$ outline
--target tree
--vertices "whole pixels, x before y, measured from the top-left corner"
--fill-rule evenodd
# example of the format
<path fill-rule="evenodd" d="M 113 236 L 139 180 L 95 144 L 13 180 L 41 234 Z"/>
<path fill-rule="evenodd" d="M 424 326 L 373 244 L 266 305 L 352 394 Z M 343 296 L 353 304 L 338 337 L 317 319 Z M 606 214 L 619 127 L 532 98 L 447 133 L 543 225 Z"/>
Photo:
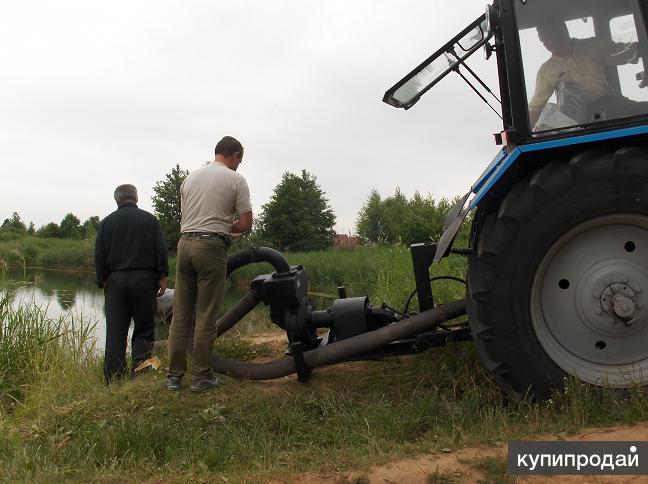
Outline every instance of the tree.
<path fill-rule="evenodd" d="M 403 241 L 409 244 L 419 242 L 436 241 L 441 237 L 446 216 L 451 207 L 450 203 L 447 199 L 443 198 L 437 202 L 430 196 L 423 198 L 418 191 L 408 203 L 408 211 L 404 219 Z"/>
<path fill-rule="evenodd" d="M 368 198 L 361 210 L 356 221 L 356 231 L 359 236 L 367 240 L 375 242 L 384 242 L 386 237 L 384 223 L 382 200 L 380 195 L 376 189 L 372 189 Z"/>
<path fill-rule="evenodd" d="M 330 207 L 324 193 L 317 183 L 316 178 L 304 169 L 300 176 L 287 172 L 283 174 L 281 182 L 276 186 L 270 201 L 262 207 L 262 211 L 257 224 L 257 230 L 260 237 L 281 250 L 302 251 L 322 250 L 331 246 L 334 233 L 335 216 L 333 211 Z"/>
<path fill-rule="evenodd" d="M 60 237 L 70 239 L 82 239 L 82 231 L 81 224 L 79 218 L 72 213 L 67 213 L 61 222 L 60 227 Z"/>
<path fill-rule="evenodd" d="M 57 223 L 50 222 L 46 225 L 41 227 L 36 233 L 37 237 L 50 238 L 61 238 L 60 229 Z"/>
<path fill-rule="evenodd" d="M 96 233 L 100 220 L 98 216 L 91 216 L 83 223 L 81 227 L 82 237 L 85 239 L 94 239 L 96 234 Z"/>
<path fill-rule="evenodd" d="M 369 197 L 360 211 L 356 223 L 356 230 L 359 236 L 372 242 L 386 244 L 402 243 L 407 244 L 437 240 L 441 236 L 446 216 L 451 207 L 451 203 L 444 197 L 437 202 L 431 196 L 423 197 L 417 191 L 410 200 L 397 188 L 393 196 L 382 199 L 376 190 L 372 190 Z"/>
<path fill-rule="evenodd" d="M 12 229 L 18 232 L 26 232 L 27 228 L 17 212 L 14 212 L 10 218 L 4 220 L 2 224 L 1 229 Z"/>
<path fill-rule="evenodd" d="M 180 187 L 187 176 L 189 172 L 181 169 L 178 163 L 169 173 L 165 175 L 165 179 L 157 182 L 153 189 L 155 193 L 152 199 L 155 214 L 159 221 L 169 250 L 175 252 L 180 235 L 181 208 Z"/>
<path fill-rule="evenodd" d="M 385 227 L 385 242 L 389 244 L 395 244 L 407 241 L 402 239 L 405 232 L 405 219 L 409 210 L 408 201 L 405 195 L 401 192 L 400 188 L 397 187 L 393 196 L 387 198 L 383 200 L 383 208 L 384 218 L 383 223 Z"/>

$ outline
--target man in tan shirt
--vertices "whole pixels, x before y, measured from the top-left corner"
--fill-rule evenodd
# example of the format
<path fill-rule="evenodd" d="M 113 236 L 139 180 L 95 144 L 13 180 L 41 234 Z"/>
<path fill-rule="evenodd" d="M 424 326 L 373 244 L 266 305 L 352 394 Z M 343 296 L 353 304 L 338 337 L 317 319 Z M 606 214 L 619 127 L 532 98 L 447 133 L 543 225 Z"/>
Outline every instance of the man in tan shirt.
<path fill-rule="evenodd" d="M 626 44 L 613 42 L 608 38 L 599 38 L 577 39 L 571 38 L 565 23 L 561 21 L 543 24 L 537 27 L 539 39 L 552 55 L 540 68 L 537 75 L 535 91 L 529 106 L 530 125 L 534 126 L 547 102 L 561 82 L 576 86 L 582 98 L 583 106 L 587 107 L 598 102 L 616 112 L 610 116 L 631 115 L 636 103 L 622 96 L 611 87 L 605 75 L 605 68 L 637 62 L 637 43 Z M 593 121 L 600 119 L 592 117 L 592 119 L 576 120 L 580 122 Z"/>
<path fill-rule="evenodd" d="M 178 391 L 181 387 L 181 380 L 187 369 L 187 348 L 195 313 L 195 327 L 192 357 L 192 381 L 190 389 L 198 392 L 216 388 L 221 382 L 213 374 L 210 363 L 211 351 L 216 333 L 216 324 L 219 308 L 223 302 L 227 262 L 227 252 L 230 242 L 229 234 L 244 232 L 251 229 L 253 219 L 248 185 L 244 177 L 236 171 L 243 158 L 243 146 L 235 139 L 226 135 L 216 146 L 214 162 L 189 174 L 181 186 L 181 237 L 178 244 L 175 289 L 173 306 L 174 314 L 169 333 L 169 372 L 166 379 L 167 388 Z"/>

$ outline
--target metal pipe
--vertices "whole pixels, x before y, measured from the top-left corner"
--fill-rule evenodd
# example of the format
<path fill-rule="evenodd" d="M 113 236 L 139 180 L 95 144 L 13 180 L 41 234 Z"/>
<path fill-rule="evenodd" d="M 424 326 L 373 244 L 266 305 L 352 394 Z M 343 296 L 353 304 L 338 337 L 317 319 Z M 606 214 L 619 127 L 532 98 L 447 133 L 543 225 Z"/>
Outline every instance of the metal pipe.
<path fill-rule="evenodd" d="M 318 348 L 304 353 L 304 361 L 309 369 L 320 366 L 335 363 L 346 359 L 353 355 L 370 351 L 379 347 L 404 338 L 433 329 L 443 322 L 459 317 L 466 314 L 466 300 L 462 299 L 428 310 L 385 327 Z M 296 372 L 295 363 L 293 357 L 283 357 L 267 363 L 256 363 L 242 362 L 214 355 L 211 360 L 212 367 L 215 372 L 231 376 L 256 380 L 262 380 L 279 378 Z"/>

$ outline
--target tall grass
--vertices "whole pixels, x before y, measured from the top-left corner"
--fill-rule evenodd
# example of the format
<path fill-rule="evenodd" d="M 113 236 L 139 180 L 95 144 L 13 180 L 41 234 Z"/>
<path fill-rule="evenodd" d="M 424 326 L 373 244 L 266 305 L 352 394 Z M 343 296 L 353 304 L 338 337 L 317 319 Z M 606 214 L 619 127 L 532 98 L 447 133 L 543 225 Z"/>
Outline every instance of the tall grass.
<path fill-rule="evenodd" d="M 374 304 L 385 303 L 402 310 L 408 298 L 416 286 L 413 273 L 412 262 L 409 248 L 397 246 L 361 247 L 351 250 L 333 250 L 299 253 L 290 252 L 285 254 L 291 265 L 302 265 L 306 270 L 310 284 L 310 289 L 313 293 L 326 295 L 335 299 L 337 286 L 345 286 L 349 296 L 369 296 Z M 453 256 L 430 268 L 431 276 L 450 275 L 464 279 L 467 266 L 466 260 L 458 256 Z M 447 281 L 433 284 L 434 299 L 440 303 L 463 297 L 465 292 L 465 287 L 459 283 Z M 272 271 L 270 264 L 253 264 L 240 269 L 231 276 L 231 283 L 243 288 L 258 274 Z M 416 310 L 418 304 L 415 297 L 414 302 L 410 307 Z"/>
<path fill-rule="evenodd" d="M 51 319 L 47 317 L 45 309 L 32 302 L 19 302 L 14 304 L 15 293 L 8 287 L 2 287 L 0 291 L 0 413 L 13 409 L 16 404 L 23 402 L 29 392 L 34 395 L 39 384 L 46 380 L 51 379 L 54 373 L 64 375 L 69 371 L 76 371 L 87 364 L 93 353 L 93 345 L 91 339 L 93 329 L 92 325 L 70 318 Z"/>
<path fill-rule="evenodd" d="M 64 268 L 82 270 L 94 270 L 94 240 L 55 239 L 51 238 L 41 238 L 25 235 L 25 236 L 0 238 L 0 260 L 8 265 L 22 267 Z"/>

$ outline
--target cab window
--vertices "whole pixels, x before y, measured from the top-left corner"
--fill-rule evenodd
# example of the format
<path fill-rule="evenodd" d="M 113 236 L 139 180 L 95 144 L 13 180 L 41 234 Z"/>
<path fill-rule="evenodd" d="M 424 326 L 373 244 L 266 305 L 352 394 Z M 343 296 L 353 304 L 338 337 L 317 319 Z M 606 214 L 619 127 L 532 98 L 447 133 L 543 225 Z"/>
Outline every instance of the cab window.
<path fill-rule="evenodd" d="M 636 0 L 592 0 L 588 2 L 565 2 L 561 0 L 529 0 L 516 3 L 516 8 L 529 119 L 532 131 L 538 135 L 564 129 L 584 129 L 595 124 L 627 117 L 648 114 L 648 91 L 641 79 L 644 74 L 643 54 L 648 51 L 643 41 L 646 37 Z"/>

